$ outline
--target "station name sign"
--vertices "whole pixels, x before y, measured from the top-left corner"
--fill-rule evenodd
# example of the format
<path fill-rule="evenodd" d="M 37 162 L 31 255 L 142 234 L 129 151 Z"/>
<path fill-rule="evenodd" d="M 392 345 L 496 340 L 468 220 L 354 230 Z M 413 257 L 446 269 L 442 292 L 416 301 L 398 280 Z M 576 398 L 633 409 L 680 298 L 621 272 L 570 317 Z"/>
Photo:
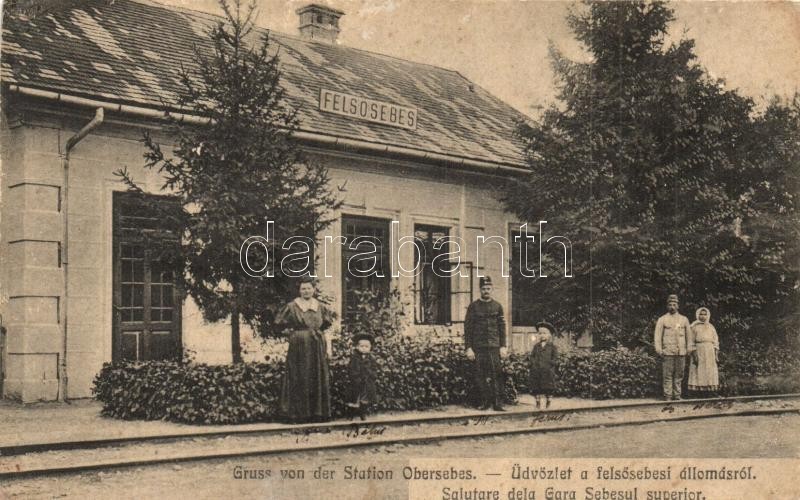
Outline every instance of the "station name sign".
<path fill-rule="evenodd" d="M 322 89 L 320 93 L 319 107 L 321 111 L 329 112 L 345 116 L 412 130 L 416 129 L 418 113 L 417 109 L 355 96 L 349 94 Z"/>

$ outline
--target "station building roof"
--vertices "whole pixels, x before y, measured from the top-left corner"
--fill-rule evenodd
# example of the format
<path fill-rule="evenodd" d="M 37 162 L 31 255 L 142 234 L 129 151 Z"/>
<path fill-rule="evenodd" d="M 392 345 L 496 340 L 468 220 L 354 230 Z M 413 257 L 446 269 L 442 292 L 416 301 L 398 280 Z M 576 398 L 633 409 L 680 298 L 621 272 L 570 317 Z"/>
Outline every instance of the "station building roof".
<path fill-rule="evenodd" d="M 353 48 L 269 31 L 270 41 L 279 52 L 282 71 L 281 83 L 287 92 L 289 104 L 299 108 L 300 130 L 320 136 L 349 140 L 513 167 L 525 166 L 521 141 L 515 137 L 516 123 L 526 117 L 455 71 Z M 196 64 L 193 47 L 209 46 L 207 27 L 221 19 L 217 16 L 143 0 L 69 0 L 66 4 L 31 18 L 21 14 L 5 13 L 2 33 L 2 83 L 6 86 L 37 90 L 146 108 L 163 109 L 165 102 L 175 102 L 181 89 L 180 68 Z M 325 90 L 416 109 L 418 115 L 416 127 L 409 129 L 356 119 L 320 109 L 320 94 Z M 267 33 L 267 29 L 259 28 L 255 35 Z"/>

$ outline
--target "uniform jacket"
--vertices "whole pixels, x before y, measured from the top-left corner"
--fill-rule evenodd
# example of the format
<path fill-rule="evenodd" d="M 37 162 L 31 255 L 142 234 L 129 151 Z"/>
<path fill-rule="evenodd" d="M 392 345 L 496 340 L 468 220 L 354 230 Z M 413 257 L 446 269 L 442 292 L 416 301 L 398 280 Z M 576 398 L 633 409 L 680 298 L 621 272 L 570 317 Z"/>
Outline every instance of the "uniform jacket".
<path fill-rule="evenodd" d="M 505 318 L 502 306 L 496 301 L 492 299 L 485 301 L 479 299 L 470 304 L 466 314 L 464 332 L 465 349 L 493 348 L 506 346 L 505 329 Z"/>
<path fill-rule="evenodd" d="M 655 327 L 654 338 L 655 349 L 658 354 L 669 355 L 686 355 L 689 342 L 690 330 L 690 324 L 687 318 L 679 313 L 671 314 L 667 313 L 659 318 Z"/>

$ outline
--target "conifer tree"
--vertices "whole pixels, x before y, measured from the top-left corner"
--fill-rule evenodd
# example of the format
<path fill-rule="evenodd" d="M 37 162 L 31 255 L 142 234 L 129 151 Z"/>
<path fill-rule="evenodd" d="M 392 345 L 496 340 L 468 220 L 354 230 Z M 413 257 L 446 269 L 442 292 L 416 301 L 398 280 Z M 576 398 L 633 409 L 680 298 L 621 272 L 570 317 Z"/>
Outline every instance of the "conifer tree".
<path fill-rule="evenodd" d="M 721 334 L 749 332 L 774 337 L 779 330 L 776 321 L 798 308 L 797 209 L 798 175 L 797 102 L 774 102 L 767 112 L 759 112 L 753 100 L 725 87 L 724 82 L 711 77 L 697 61 L 690 38 L 668 42 L 673 12 L 665 2 L 586 2 L 571 12 L 567 23 L 588 53 L 588 61 L 572 61 L 551 46 L 551 58 L 558 85 L 558 101 L 537 120 L 520 126 L 531 174 L 510 184 L 505 199 L 508 209 L 528 221 L 548 220 L 548 228 L 570 238 L 573 245 L 573 278 L 555 278 L 556 268 L 537 281 L 540 315 L 573 332 L 591 331 L 599 346 L 651 344 L 653 322 L 663 311 L 667 293 L 681 294 L 683 311 L 693 319 L 695 307 L 710 306 Z M 782 221 L 770 227 L 768 220 Z"/>
<path fill-rule="evenodd" d="M 182 69 L 182 91 L 174 107 L 208 119 L 207 125 L 193 125 L 173 120 L 169 128 L 176 145 L 171 155 L 166 155 L 150 134 L 144 136 L 146 167 L 160 172 L 164 180 L 162 190 L 176 197 L 181 207 L 178 214 L 165 214 L 182 237 L 175 265 L 183 271 L 185 289 L 198 305 L 207 321 L 218 321 L 230 317 L 232 358 L 235 363 L 241 361 L 240 317 L 260 332 L 268 332 L 272 311 L 297 293 L 293 278 L 302 273 L 305 264 L 314 265 L 313 245 L 309 250 L 300 242 L 284 248 L 286 239 L 296 237 L 312 238 L 331 223 L 331 213 L 340 205 L 330 187 L 326 168 L 308 159 L 291 135 L 298 127 L 297 110 L 290 106 L 281 81 L 279 54 L 266 34 L 260 36 L 254 24 L 255 4 L 243 5 L 240 0 L 219 0 L 225 17 L 209 29 L 207 42 L 195 47 L 196 62 Z M 245 273 L 240 263 L 240 249 L 249 236 L 270 238 L 266 245 L 253 244 L 248 255 L 251 269 L 262 270 L 270 258 L 275 277 L 254 277 Z M 121 175 L 131 188 L 139 189 L 127 171 L 121 171 Z M 289 253 L 296 255 L 282 267 L 282 259 Z M 274 224 L 270 233 L 267 226 L 270 221 Z"/>

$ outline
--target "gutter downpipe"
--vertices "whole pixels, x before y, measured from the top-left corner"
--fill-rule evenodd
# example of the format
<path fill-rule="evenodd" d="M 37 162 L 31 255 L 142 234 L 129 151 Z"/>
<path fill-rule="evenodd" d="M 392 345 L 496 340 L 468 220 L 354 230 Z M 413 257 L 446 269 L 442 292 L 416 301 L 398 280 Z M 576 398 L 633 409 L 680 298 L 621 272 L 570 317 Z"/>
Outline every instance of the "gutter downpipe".
<path fill-rule="evenodd" d="M 69 245 L 68 237 L 69 225 L 69 203 L 69 170 L 70 152 L 78 143 L 104 122 L 104 111 L 103 107 L 98 107 L 92 120 L 66 142 L 63 160 L 63 190 L 61 207 L 63 224 L 62 243 L 62 265 L 64 269 L 63 278 L 61 311 L 62 329 L 62 343 L 58 371 L 59 376 L 58 391 L 58 401 L 67 402 L 68 385 L 67 368 L 68 324 L 68 311 Z"/>

